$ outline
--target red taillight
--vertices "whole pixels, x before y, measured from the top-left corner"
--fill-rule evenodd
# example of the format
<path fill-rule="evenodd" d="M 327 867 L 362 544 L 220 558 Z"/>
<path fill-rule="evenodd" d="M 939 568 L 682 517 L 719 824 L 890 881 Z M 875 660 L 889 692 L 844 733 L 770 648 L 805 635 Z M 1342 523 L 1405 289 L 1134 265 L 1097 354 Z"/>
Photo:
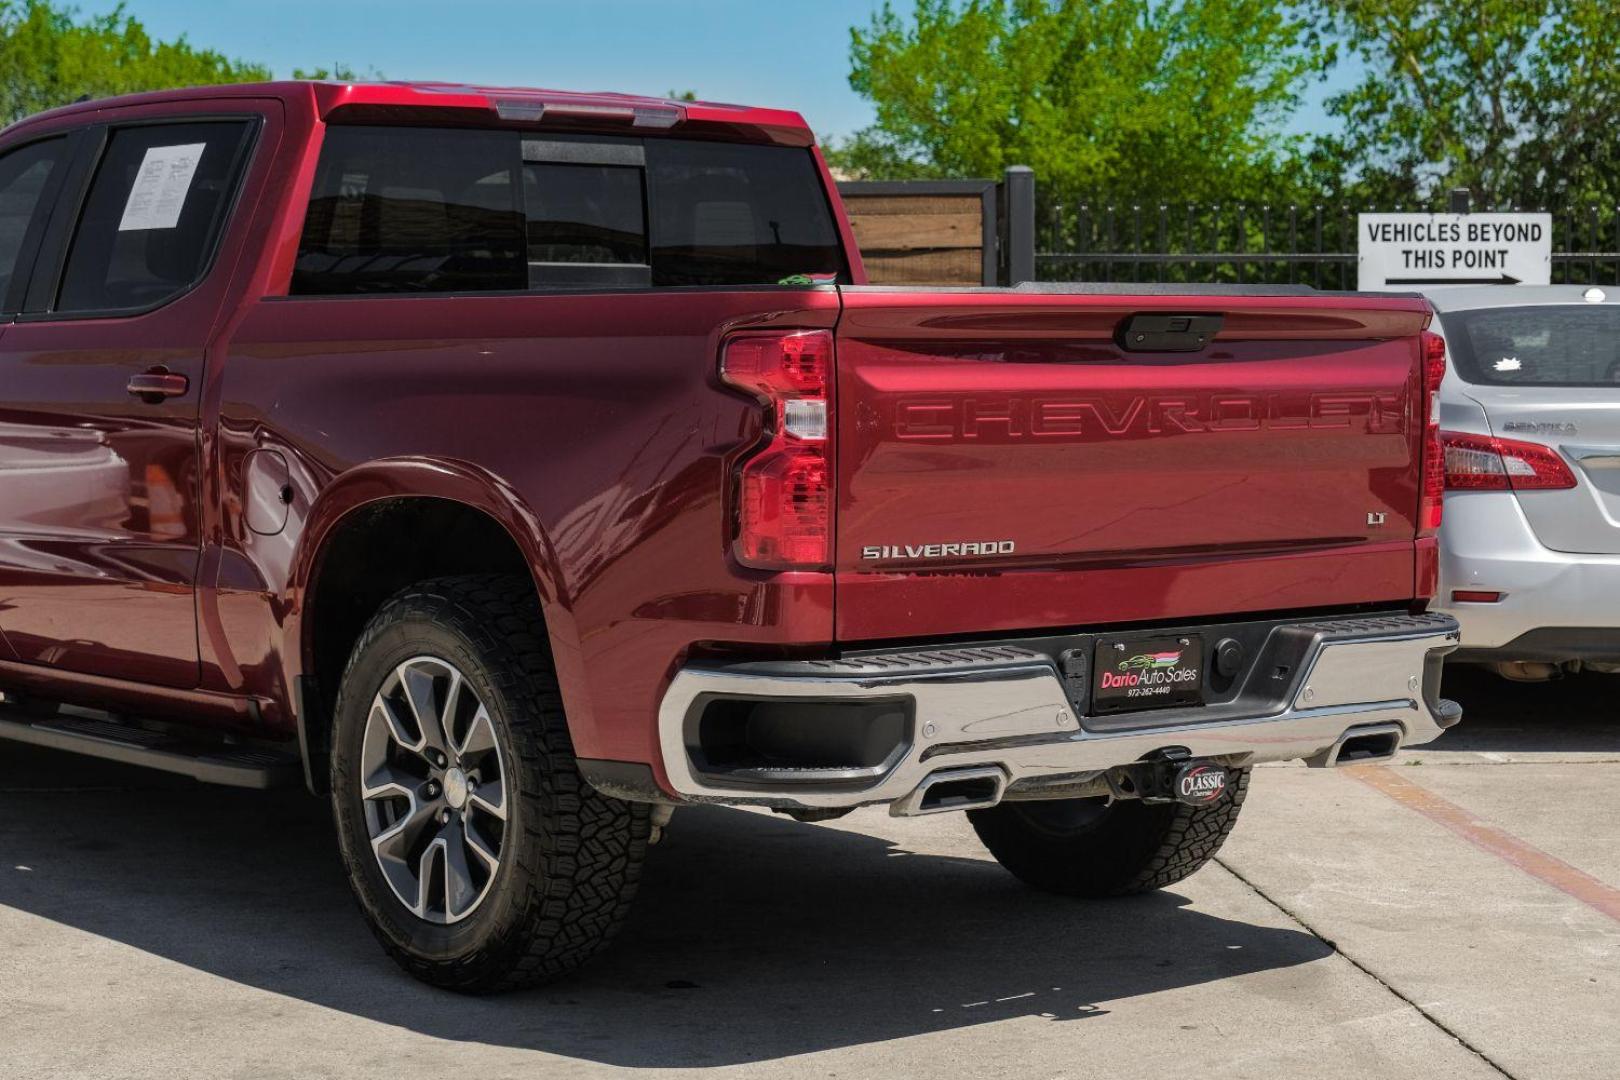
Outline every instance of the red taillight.
<path fill-rule="evenodd" d="M 1447 431 L 1443 435 L 1445 489 L 1459 491 L 1504 490 L 1520 491 L 1569 489 L 1576 486 L 1576 479 L 1562 457 L 1552 448 L 1540 444 Z"/>
<path fill-rule="evenodd" d="M 1453 590 L 1452 595 L 1452 601 L 1458 603 L 1498 603 L 1502 598 L 1502 593 L 1498 591 L 1472 590 Z"/>
<path fill-rule="evenodd" d="M 722 374 L 726 381 L 772 399 L 788 396 L 799 396 L 824 399 L 831 364 L 832 338 L 826 330 L 777 334 L 752 334 L 728 339 L 722 361 Z"/>
<path fill-rule="evenodd" d="M 766 406 L 768 443 L 745 460 L 738 471 L 734 556 L 746 566 L 776 570 L 820 570 L 832 562 L 832 478 L 828 445 L 833 338 L 827 330 L 743 334 L 727 340 L 721 358 L 721 379 L 758 396 Z"/>
<path fill-rule="evenodd" d="M 1446 352 L 1444 339 L 1432 332 L 1426 331 L 1422 333 L 1424 429 L 1421 474 L 1421 492 L 1419 514 L 1419 536 L 1431 536 L 1437 533 L 1442 522 L 1445 476 L 1439 426 L 1440 416 L 1439 393 L 1446 369 Z"/>

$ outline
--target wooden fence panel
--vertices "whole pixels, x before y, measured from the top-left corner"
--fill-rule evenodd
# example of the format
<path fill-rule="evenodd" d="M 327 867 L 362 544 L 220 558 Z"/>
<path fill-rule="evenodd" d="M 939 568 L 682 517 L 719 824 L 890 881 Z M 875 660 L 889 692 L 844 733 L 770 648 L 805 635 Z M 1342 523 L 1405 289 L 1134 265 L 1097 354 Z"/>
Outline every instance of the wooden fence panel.
<path fill-rule="evenodd" d="M 839 187 L 870 281 L 874 284 L 922 285 L 968 285 L 995 284 L 997 276 L 996 184 L 992 181 L 848 182 Z"/>

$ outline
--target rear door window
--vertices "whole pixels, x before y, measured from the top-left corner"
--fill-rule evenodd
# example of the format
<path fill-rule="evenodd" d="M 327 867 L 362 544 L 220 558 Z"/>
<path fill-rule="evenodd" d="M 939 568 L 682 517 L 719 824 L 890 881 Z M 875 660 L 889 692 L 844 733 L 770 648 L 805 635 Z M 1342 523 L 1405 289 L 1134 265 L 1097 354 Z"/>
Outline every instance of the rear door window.
<path fill-rule="evenodd" d="M 328 129 L 307 214 L 292 286 L 293 294 L 444 292 L 801 284 L 849 279 L 838 232 L 812 151 L 801 148 L 579 135 L 538 136 L 480 130 L 335 126 Z"/>
<path fill-rule="evenodd" d="M 294 294 L 515 291 L 528 285 L 516 137 L 505 132 L 333 126 L 327 131 L 307 212 L 292 284 Z"/>
<path fill-rule="evenodd" d="M 1620 386 L 1620 305 L 1578 305 L 1544 305 L 1445 312 L 1441 317 L 1453 363 L 1460 377 L 1469 383 L 1499 385 Z"/>
<path fill-rule="evenodd" d="M 141 125 L 112 130 L 90 186 L 65 265 L 56 311 L 85 312 L 136 310 L 154 307 L 192 287 L 205 273 L 239 179 L 251 123 L 245 120 Z"/>
<path fill-rule="evenodd" d="M 51 200 L 46 197 L 63 166 L 66 140 L 59 137 L 30 144 L 0 156 L 0 308 L 10 314 L 20 308 L 27 283 L 22 260 L 36 248 L 51 207 Z"/>

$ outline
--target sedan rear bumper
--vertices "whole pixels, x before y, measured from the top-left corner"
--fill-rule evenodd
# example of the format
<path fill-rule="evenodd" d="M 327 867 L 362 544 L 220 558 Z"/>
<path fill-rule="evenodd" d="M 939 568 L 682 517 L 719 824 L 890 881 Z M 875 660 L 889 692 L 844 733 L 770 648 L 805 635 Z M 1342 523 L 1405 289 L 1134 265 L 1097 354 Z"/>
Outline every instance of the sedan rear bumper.
<path fill-rule="evenodd" d="M 1455 659 L 1474 661 L 1515 661 L 1620 660 L 1620 618 L 1612 598 L 1620 595 L 1620 555 L 1553 551 L 1540 543 L 1513 492 L 1469 492 L 1447 494 L 1442 534 L 1439 591 L 1435 608 L 1456 617 L 1462 629 L 1464 648 Z M 1491 602 L 1454 600 L 1456 592 L 1498 594 Z"/>
<path fill-rule="evenodd" d="M 1303 665 L 1289 674 L 1277 708 L 1263 715 L 1210 715 L 1199 708 L 1167 709 L 1133 715 L 1130 726 L 1078 717 L 1051 654 L 1011 644 L 977 645 L 838 660 L 687 666 L 672 681 L 659 711 L 662 760 L 673 794 L 684 801 L 747 804 L 813 811 L 886 803 L 897 813 L 928 812 L 926 793 L 943 779 L 992 796 L 973 805 L 1075 789 L 1119 767 L 1166 754 L 1216 760 L 1231 767 L 1296 758 L 1321 767 L 1335 765 L 1345 744 L 1378 748 L 1356 760 L 1386 757 L 1404 743 L 1429 741 L 1460 718 L 1460 708 L 1438 697 L 1440 661 L 1458 645 L 1457 622 L 1448 616 L 1431 614 L 1297 622 L 1284 628 L 1311 634 Z M 843 708 L 856 723 L 890 724 L 896 736 L 860 762 L 773 762 L 731 768 L 705 754 L 706 724 L 729 709 L 763 704 L 814 730 L 818 716 Z"/>

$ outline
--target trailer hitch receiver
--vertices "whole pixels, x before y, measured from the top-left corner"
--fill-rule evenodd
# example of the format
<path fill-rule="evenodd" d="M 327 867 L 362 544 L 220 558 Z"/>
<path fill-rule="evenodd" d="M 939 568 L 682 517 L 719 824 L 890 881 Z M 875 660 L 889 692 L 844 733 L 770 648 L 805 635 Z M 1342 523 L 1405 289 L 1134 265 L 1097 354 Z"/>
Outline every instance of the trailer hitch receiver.
<path fill-rule="evenodd" d="M 1111 770 L 1105 778 L 1115 798 L 1136 798 L 1148 803 L 1179 802 L 1193 807 L 1216 803 L 1225 796 L 1229 785 L 1229 772 L 1226 766 L 1212 760 L 1191 758 L 1184 748 L 1177 747 L 1155 752 L 1144 760 Z"/>

